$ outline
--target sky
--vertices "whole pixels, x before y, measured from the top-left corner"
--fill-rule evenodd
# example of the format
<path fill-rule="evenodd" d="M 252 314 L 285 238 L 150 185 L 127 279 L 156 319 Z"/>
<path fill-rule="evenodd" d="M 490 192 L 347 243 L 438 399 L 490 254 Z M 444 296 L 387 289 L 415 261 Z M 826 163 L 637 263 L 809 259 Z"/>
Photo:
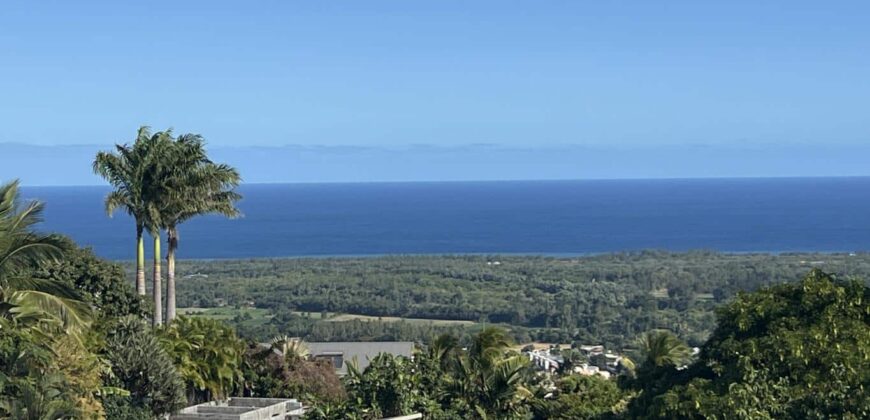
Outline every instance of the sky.
<path fill-rule="evenodd" d="M 870 2 L 737 1 L 624 1 L 602 2 L 552 1 L 396 1 L 324 2 L 271 1 L 99 2 L 3 1 L 0 10 L 0 143 L 8 146 L 0 157 L 0 179 L 36 177 L 26 168 L 12 174 L 8 168 L 39 155 L 7 152 L 22 145 L 50 148 L 49 154 L 84 145 L 93 150 L 132 140 L 139 125 L 203 134 L 211 147 L 243 166 L 272 168 L 254 178 L 257 182 L 348 180 L 526 178 L 551 169 L 553 159 L 566 149 L 593 162 L 599 150 L 608 170 L 568 169 L 541 178 L 695 176 L 870 175 L 870 170 L 818 159 L 819 155 L 847 157 L 870 144 Z M 39 183 L 93 182 L 86 161 L 74 176 L 57 170 Z M 408 167 L 382 172 L 398 159 L 427 166 L 426 171 L 408 176 Z M 277 155 L 312 169 L 304 174 L 288 174 Z M 763 158 L 752 166 L 741 160 L 748 153 L 777 156 L 766 169 Z M 667 150 L 666 159 L 643 163 L 643 154 Z M 511 163 L 525 156 L 538 161 L 522 162 L 524 170 L 512 174 Z M 377 150 L 378 159 L 355 155 L 354 150 Z M 450 155 L 429 161 L 433 150 Z M 261 157 L 263 148 L 282 151 Z M 300 148 L 317 153 L 293 155 Z M 619 155 L 639 155 L 621 162 Z"/>

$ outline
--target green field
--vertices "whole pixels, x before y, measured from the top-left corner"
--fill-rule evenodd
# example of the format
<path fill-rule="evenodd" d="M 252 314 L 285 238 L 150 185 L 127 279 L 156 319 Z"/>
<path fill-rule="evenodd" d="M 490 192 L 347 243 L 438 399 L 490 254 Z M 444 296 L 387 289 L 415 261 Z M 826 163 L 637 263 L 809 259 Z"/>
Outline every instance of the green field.
<path fill-rule="evenodd" d="M 410 318 L 383 316 L 379 317 L 362 315 L 348 314 L 335 314 L 326 320 L 332 322 L 343 322 L 355 320 L 387 322 L 398 322 L 402 321 L 412 323 L 438 325 L 456 325 L 469 326 L 477 324 L 473 321 L 463 320 L 425 319 L 421 318 Z"/>
<path fill-rule="evenodd" d="M 226 307 L 206 308 L 190 307 L 177 309 L 180 315 L 199 317 L 222 320 L 238 320 L 248 325 L 264 324 L 274 317 L 269 309 L 246 307 Z M 322 320 L 328 322 L 335 322 L 364 321 L 389 323 L 394 322 L 406 322 L 416 324 L 426 324 L 440 326 L 456 325 L 469 326 L 477 324 L 476 322 L 464 320 L 409 318 L 385 316 L 382 317 L 328 312 L 313 312 L 291 311 L 296 315 L 313 320 Z"/>
<path fill-rule="evenodd" d="M 179 308 L 177 312 L 181 315 L 194 316 L 202 316 L 214 319 L 227 320 L 246 314 L 250 315 L 254 319 L 268 320 L 272 316 L 269 309 L 249 308 L 219 307 L 217 308 Z"/>

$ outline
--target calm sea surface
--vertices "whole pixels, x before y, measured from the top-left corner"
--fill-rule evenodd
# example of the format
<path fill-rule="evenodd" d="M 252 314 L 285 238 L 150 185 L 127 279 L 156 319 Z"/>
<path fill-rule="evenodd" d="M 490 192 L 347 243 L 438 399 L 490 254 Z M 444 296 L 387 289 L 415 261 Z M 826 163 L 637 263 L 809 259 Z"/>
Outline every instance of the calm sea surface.
<path fill-rule="evenodd" d="M 646 249 L 688 250 L 701 248 L 738 252 L 761 251 L 870 251 L 870 178 L 812 178 L 804 179 L 754 179 L 411 183 L 247 185 L 240 189 L 245 198 L 240 204 L 245 216 L 237 221 L 205 216 L 181 226 L 180 258 L 207 258 L 452 253 L 577 254 Z M 42 230 L 66 233 L 104 257 L 116 259 L 133 259 L 135 229 L 130 219 L 121 212 L 108 219 L 102 207 L 107 187 L 25 187 L 23 196 L 43 200 L 47 206 Z"/>

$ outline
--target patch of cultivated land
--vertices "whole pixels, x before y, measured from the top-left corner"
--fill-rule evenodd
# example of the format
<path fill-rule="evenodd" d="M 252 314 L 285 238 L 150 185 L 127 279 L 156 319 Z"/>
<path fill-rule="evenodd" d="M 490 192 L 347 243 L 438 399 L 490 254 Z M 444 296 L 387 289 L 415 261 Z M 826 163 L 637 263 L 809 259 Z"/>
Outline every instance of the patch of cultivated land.
<path fill-rule="evenodd" d="M 178 308 L 177 312 L 181 315 L 192 316 L 203 316 L 214 319 L 219 319 L 223 320 L 227 319 L 231 319 L 237 316 L 246 314 L 250 315 L 251 319 L 262 319 L 264 320 L 272 317 L 271 313 L 268 309 L 254 308 L 219 307 L 217 308 Z"/>
<path fill-rule="evenodd" d="M 367 321 L 398 322 L 402 321 L 411 323 L 415 323 L 437 325 L 463 325 L 468 326 L 477 324 L 473 321 L 461 320 L 431 319 L 392 317 L 386 316 L 382 317 L 351 314 L 325 313 L 326 319 L 323 318 L 324 314 L 319 312 L 302 312 L 294 311 L 295 314 L 317 320 L 323 319 L 328 322 L 343 322 L 357 320 Z M 191 316 L 202 316 L 214 319 L 232 319 L 237 316 L 246 314 L 250 315 L 251 320 L 261 320 L 264 322 L 273 316 L 270 310 L 259 308 L 249 308 L 220 307 L 216 308 L 179 308 L 178 313 L 182 315 Z"/>
<path fill-rule="evenodd" d="M 461 320 L 427 319 L 415 318 L 388 317 L 388 316 L 381 317 L 350 314 L 338 314 L 328 318 L 328 321 L 333 322 L 339 322 L 356 320 L 371 321 L 393 322 L 397 322 L 401 321 L 413 323 L 423 323 L 435 325 L 473 325 L 477 323 L 473 321 Z"/>

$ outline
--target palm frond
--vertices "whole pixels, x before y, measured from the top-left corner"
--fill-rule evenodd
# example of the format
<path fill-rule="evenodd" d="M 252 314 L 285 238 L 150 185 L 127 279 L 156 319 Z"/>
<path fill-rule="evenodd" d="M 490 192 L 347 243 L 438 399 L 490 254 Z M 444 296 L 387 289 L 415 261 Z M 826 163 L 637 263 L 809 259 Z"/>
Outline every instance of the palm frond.
<path fill-rule="evenodd" d="M 12 293 L 8 301 L 16 306 L 9 310 L 14 319 L 42 319 L 47 322 L 54 320 L 58 321 L 64 330 L 76 334 L 87 329 L 91 325 L 92 312 L 90 306 L 81 301 L 60 297 L 44 292 L 32 290 L 20 290 Z"/>

